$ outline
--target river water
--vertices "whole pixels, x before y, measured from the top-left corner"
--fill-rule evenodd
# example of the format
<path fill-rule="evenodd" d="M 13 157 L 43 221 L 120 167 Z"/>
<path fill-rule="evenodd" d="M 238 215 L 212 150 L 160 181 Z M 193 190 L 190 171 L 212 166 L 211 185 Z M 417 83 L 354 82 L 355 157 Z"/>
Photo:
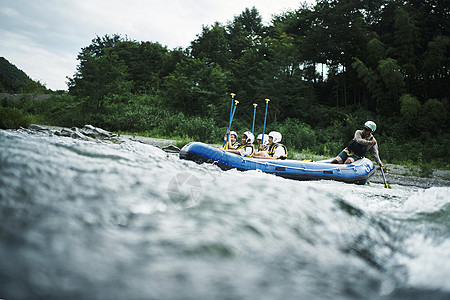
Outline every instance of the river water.
<path fill-rule="evenodd" d="M 222 171 L 215 166 L 184 161 L 153 146 L 131 141 L 120 143 L 85 141 L 35 132 L 0 130 L 0 299 L 11 299 L 450 299 L 450 187 L 423 188 L 397 185 L 387 190 L 381 183 L 362 186 L 331 181 L 298 182 L 256 172 Z"/>

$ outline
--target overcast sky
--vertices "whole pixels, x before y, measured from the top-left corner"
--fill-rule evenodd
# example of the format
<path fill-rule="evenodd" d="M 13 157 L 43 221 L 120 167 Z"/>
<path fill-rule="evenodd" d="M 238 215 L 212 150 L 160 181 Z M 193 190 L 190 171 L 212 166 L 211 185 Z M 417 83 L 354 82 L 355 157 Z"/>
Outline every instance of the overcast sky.
<path fill-rule="evenodd" d="M 264 24 L 269 24 L 272 15 L 296 9 L 304 2 L 315 3 L 315 0 L 168 0 L 6 0 L 0 0 L 0 55 L 23 71 L 34 80 L 39 81 L 52 90 L 67 89 L 66 76 L 72 77 L 76 70 L 78 54 L 83 47 L 88 46 L 95 37 L 116 33 L 133 40 L 157 42 L 171 49 L 178 47 L 186 48 L 202 30 L 202 25 L 212 25 L 215 21 L 225 24 L 239 14 L 246 8 L 256 7 L 262 16 Z"/>

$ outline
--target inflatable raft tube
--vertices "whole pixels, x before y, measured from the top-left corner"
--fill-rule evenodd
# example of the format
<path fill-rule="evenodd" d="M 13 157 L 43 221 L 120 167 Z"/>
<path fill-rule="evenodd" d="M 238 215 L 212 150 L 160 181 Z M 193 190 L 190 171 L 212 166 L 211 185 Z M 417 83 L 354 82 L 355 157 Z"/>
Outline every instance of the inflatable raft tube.
<path fill-rule="evenodd" d="M 282 160 L 260 159 L 244 157 L 198 142 L 191 142 L 183 147 L 180 151 L 179 155 L 181 159 L 191 160 L 200 163 L 211 163 L 219 166 L 222 170 L 237 169 L 242 171 L 249 170 L 257 170 L 290 179 L 297 180 L 332 180 L 358 184 L 365 184 L 375 172 L 375 167 L 371 160 L 365 158 L 358 160 L 352 164 L 329 164 L 330 160 L 320 161 Z"/>

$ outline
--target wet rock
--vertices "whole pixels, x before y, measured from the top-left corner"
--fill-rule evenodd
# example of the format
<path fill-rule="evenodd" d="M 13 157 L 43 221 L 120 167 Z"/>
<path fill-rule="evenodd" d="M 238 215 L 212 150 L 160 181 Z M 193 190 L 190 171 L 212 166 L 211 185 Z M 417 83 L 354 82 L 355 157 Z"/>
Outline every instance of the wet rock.
<path fill-rule="evenodd" d="M 49 131 L 49 129 L 35 124 L 30 124 L 28 128 L 29 129 L 39 131 Z"/>
<path fill-rule="evenodd" d="M 58 131 L 54 131 L 54 134 L 58 136 L 71 137 L 72 133 L 72 131 L 68 129 L 64 128 L 62 130 Z"/>
<path fill-rule="evenodd" d="M 163 150 L 168 153 L 178 153 L 180 152 L 180 148 L 177 147 L 173 145 L 167 145 L 169 146 L 162 147 L 162 151 Z"/>
<path fill-rule="evenodd" d="M 80 128 L 80 132 L 85 135 L 94 138 L 110 138 L 117 137 L 117 135 L 100 128 L 95 127 L 91 125 L 85 125 L 81 130 Z"/>

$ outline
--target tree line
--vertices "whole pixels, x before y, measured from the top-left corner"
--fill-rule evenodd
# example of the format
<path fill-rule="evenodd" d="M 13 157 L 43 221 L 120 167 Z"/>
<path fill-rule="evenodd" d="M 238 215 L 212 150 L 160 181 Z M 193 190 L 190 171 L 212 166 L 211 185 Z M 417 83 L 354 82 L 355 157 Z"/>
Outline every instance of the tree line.
<path fill-rule="evenodd" d="M 448 165 L 448 138 L 450 69 L 449 0 L 317 0 L 315 5 L 303 4 L 297 9 L 274 16 L 268 26 L 264 24 L 256 7 L 248 8 L 225 24 L 217 23 L 203 26 L 202 30 L 186 49 L 178 48 L 170 50 L 158 43 L 135 41 L 117 34 L 95 37 L 89 45 L 80 50 L 76 73 L 68 79 L 68 95 L 59 103 L 65 103 L 78 112 L 61 119 L 73 121 L 82 120 L 110 130 L 149 131 L 172 135 L 183 135 L 191 129 L 190 137 L 210 142 L 221 138 L 228 122 L 230 92 L 234 92 L 239 103 L 233 127 L 242 130 L 251 128 L 253 113 L 253 102 L 259 104 L 256 117 L 258 131 L 262 130 L 264 99 L 271 98 L 267 117 L 269 129 L 283 129 L 289 145 L 298 149 L 307 148 L 326 154 L 338 151 L 366 119 L 372 119 L 379 125 L 378 136 L 390 159 L 413 160 L 420 153 L 431 151 Z M 417 149 L 417 138 L 423 143 L 423 148 Z"/>
<path fill-rule="evenodd" d="M 450 78 L 449 59 L 449 1 L 404 1 L 318 0 L 315 6 L 302 5 L 299 9 L 275 16 L 270 25 L 265 26 L 256 7 L 247 9 L 225 25 L 218 23 L 204 27 L 188 48 L 169 50 L 157 43 L 137 42 L 117 35 L 97 37 L 78 56 L 79 63 L 76 74 L 69 80 L 69 94 L 84 97 L 96 108 L 101 108 L 105 102 L 126 102 L 130 95 L 149 94 L 163 98 L 163 106 L 188 114 L 213 117 L 225 115 L 228 93 L 235 92 L 246 107 L 265 98 L 271 98 L 274 104 L 270 112 L 273 121 L 282 121 L 289 118 L 309 119 L 304 115 L 312 106 L 323 105 L 330 107 L 351 107 L 357 105 L 384 117 L 399 116 L 408 122 L 414 114 L 419 115 L 424 110 L 435 109 L 448 112 L 448 103 Z"/>

